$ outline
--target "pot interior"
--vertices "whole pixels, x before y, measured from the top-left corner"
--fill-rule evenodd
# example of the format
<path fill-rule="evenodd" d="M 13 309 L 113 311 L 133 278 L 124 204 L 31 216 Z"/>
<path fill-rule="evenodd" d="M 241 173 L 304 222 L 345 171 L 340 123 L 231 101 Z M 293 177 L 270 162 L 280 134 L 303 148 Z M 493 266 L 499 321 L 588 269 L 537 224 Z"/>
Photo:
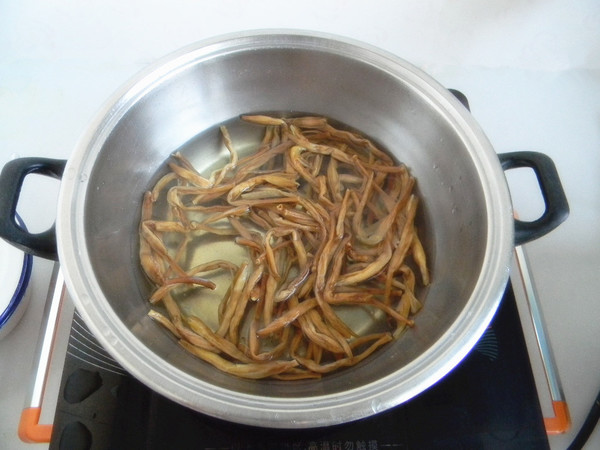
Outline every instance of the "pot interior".
<path fill-rule="evenodd" d="M 317 39 L 295 39 L 292 46 L 283 38 L 251 45 L 230 45 L 225 52 L 217 45 L 185 53 L 140 79 L 115 103 L 88 147 L 90 173 L 85 193 L 84 240 L 93 274 L 106 305 L 139 342 L 159 359 L 203 382 L 238 393 L 285 399 L 326 396 L 345 392 L 393 376 L 399 384 L 404 378 L 419 377 L 418 371 L 440 355 L 428 351 L 442 339 L 450 339 L 456 322 L 469 309 L 495 309 L 494 300 L 481 305 L 473 296 L 488 250 L 490 197 L 482 186 L 486 181 L 476 152 L 489 152 L 489 148 L 476 149 L 477 141 L 461 128 L 466 113 L 448 112 L 461 107 L 439 91 L 442 89 L 418 71 L 357 47 L 324 45 Z M 356 366 L 315 380 L 293 382 L 245 380 L 225 374 L 185 352 L 167 331 L 147 317 L 151 287 L 138 262 L 138 229 L 143 194 L 165 170 L 165 162 L 174 151 L 182 151 L 201 171 L 226 157 L 216 128 L 223 123 L 235 124 L 240 114 L 278 112 L 289 116 L 304 113 L 323 116 L 363 133 L 408 166 L 416 180 L 420 203 L 418 224 L 432 274 L 432 284 L 420 295 L 425 307 L 415 316 L 416 326 Z M 255 127 L 230 125 L 234 142 L 241 146 L 260 137 Z"/>

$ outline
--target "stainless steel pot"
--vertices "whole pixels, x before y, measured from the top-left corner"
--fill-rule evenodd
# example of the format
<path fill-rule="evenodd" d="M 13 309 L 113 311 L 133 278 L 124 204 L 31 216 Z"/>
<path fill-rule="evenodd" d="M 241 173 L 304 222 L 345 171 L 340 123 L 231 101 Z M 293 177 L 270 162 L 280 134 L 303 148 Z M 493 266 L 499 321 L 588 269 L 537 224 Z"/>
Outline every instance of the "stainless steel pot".
<path fill-rule="evenodd" d="M 552 162 L 542 155 L 528 152 L 501 156 L 502 163 L 472 116 L 453 94 L 418 69 L 395 56 L 365 45 L 329 36 L 291 32 L 258 32 L 226 36 L 191 46 L 167 57 L 136 77 L 110 99 L 79 142 L 63 171 L 63 162 L 50 160 L 19 160 L 6 168 L 0 180 L 0 210 L 9 216 L 3 220 L 1 235 L 31 252 L 48 257 L 55 257 L 54 229 L 38 237 L 11 226 L 20 184 L 27 173 L 41 172 L 62 178 L 56 225 L 59 258 L 69 290 L 80 313 L 102 344 L 130 373 L 161 394 L 191 408 L 232 421 L 262 426 L 294 428 L 321 426 L 354 420 L 391 408 L 422 392 L 449 372 L 471 350 L 493 317 L 506 285 L 516 235 L 518 244 L 546 233 L 567 217 L 568 207 Z M 415 328 L 359 365 L 318 380 L 290 382 L 244 380 L 224 374 L 181 350 L 174 339 L 146 316 L 149 287 L 139 267 L 137 233 L 142 194 L 155 180 L 169 154 L 181 148 L 202 170 L 220 156 L 210 146 L 196 151 L 199 134 L 204 142 L 212 143 L 214 126 L 243 114 L 256 112 L 309 113 L 330 117 L 375 139 L 409 167 L 417 179 L 423 207 L 420 219 L 433 277 Z M 547 206 L 542 218 L 530 223 L 514 223 L 503 166 L 528 166 L 536 170 Z M 236 131 L 239 139 L 251 138 L 242 131 Z"/>

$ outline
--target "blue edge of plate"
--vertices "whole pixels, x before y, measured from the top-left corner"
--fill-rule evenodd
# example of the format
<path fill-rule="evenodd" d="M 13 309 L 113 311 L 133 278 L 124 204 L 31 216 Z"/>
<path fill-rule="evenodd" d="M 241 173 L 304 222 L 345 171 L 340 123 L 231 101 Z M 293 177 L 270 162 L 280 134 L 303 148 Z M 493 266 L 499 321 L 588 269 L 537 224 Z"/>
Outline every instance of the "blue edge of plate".
<path fill-rule="evenodd" d="M 25 253 L 21 275 L 13 296 L 4 312 L 0 316 L 0 329 L 5 325 L 14 313 L 22 299 L 28 286 L 31 274 L 33 258 L 31 254 Z M 21 227 L 25 228 L 24 223 L 18 215 L 16 217 L 17 222 Z"/>

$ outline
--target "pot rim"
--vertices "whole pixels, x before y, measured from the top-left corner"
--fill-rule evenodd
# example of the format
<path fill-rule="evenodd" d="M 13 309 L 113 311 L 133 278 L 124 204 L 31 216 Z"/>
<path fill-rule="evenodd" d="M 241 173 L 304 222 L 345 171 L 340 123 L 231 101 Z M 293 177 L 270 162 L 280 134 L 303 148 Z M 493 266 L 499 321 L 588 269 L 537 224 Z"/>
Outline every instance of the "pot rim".
<path fill-rule="evenodd" d="M 508 280 L 513 241 L 512 208 L 504 174 L 491 144 L 472 116 L 453 95 L 427 74 L 395 55 L 361 42 L 329 34 L 291 30 L 260 30 L 223 35 L 193 44 L 164 57 L 141 72 L 110 97 L 79 141 L 65 169 L 60 190 L 56 224 L 59 259 L 64 271 L 66 284 L 78 310 L 93 333 L 111 355 L 134 376 L 161 394 L 184 405 L 216 417 L 247 424 L 283 428 L 300 428 L 322 426 L 354 420 L 382 411 L 406 401 L 438 381 L 463 359 L 484 332 L 496 311 Z M 347 390 L 342 393 L 310 397 L 276 398 L 232 392 L 200 380 L 156 357 L 121 321 L 109 305 L 93 273 L 85 241 L 84 222 L 85 200 L 89 177 L 104 140 L 121 117 L 160 80 L 173 76 L 190 65 L 229 52 L 276 46 L 323 50 L 356 58 L 358 54 L 364 61 L 411 83 L 452 126 L 465 144 L 482 181 L 482 190 L 486 201 L 488 230 L 483 268 L 466 306 L 448 330 L 427 350 L 401 369 L 402 379 L 398 380 L 395 372 L 372 383 Z"/>

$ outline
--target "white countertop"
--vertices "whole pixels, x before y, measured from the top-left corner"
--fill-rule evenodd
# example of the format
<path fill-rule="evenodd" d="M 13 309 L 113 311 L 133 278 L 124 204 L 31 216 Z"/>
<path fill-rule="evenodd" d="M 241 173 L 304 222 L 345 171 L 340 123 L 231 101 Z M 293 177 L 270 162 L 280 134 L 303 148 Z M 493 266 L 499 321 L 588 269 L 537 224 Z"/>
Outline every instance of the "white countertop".
<path fill-rule="evenodd" d="M 14 157 L 41 156 L 66 159 L 92 116 L 112 93 L 132 75 L 160 57 L 187 44 L 227 32 L 261 28 L 297 28 L 332 33 L 361 40 L 394 53 L 425 70 L 444 85 L 464 91 L 469 98 L 473 112 L 498 153 L 517 150 L 537 150 L 551 156 L 558 169 L 572 210 L 568 221 L 547 236 L 526 245 L 556 361 L 574 425 L 567 434 L 549 437 L 552 449 L 566 448 L 579 428 L 600 387 L 600 209 L 600 4 L 594 0 L 533 2 L 529 1 L 365 1 L 351 0 L 288 2 L 275 1 L 251 2 L 224 0 L 218 2 L 168 1 L 41 2 L 26 0 L 0 3 L 0 167 Z M 19 442 L 16 432 L 30 377 L 29 373 L 53 263 L 34 257 L 30 306 L 18 327 L 0 343 L 0 448 L 45 448 Z M 54 221 L 58 182 L 32 175 L 25 184 L 18 210 L 34 233 L 44 229 Z M 523 218 L 533 218 L 539 210 L 539 193 L 529 188 L 527 178 L 509 175 L 515 206 Z M 600 448 L 600 429 L 596 429 L 587 448 Z"/>

